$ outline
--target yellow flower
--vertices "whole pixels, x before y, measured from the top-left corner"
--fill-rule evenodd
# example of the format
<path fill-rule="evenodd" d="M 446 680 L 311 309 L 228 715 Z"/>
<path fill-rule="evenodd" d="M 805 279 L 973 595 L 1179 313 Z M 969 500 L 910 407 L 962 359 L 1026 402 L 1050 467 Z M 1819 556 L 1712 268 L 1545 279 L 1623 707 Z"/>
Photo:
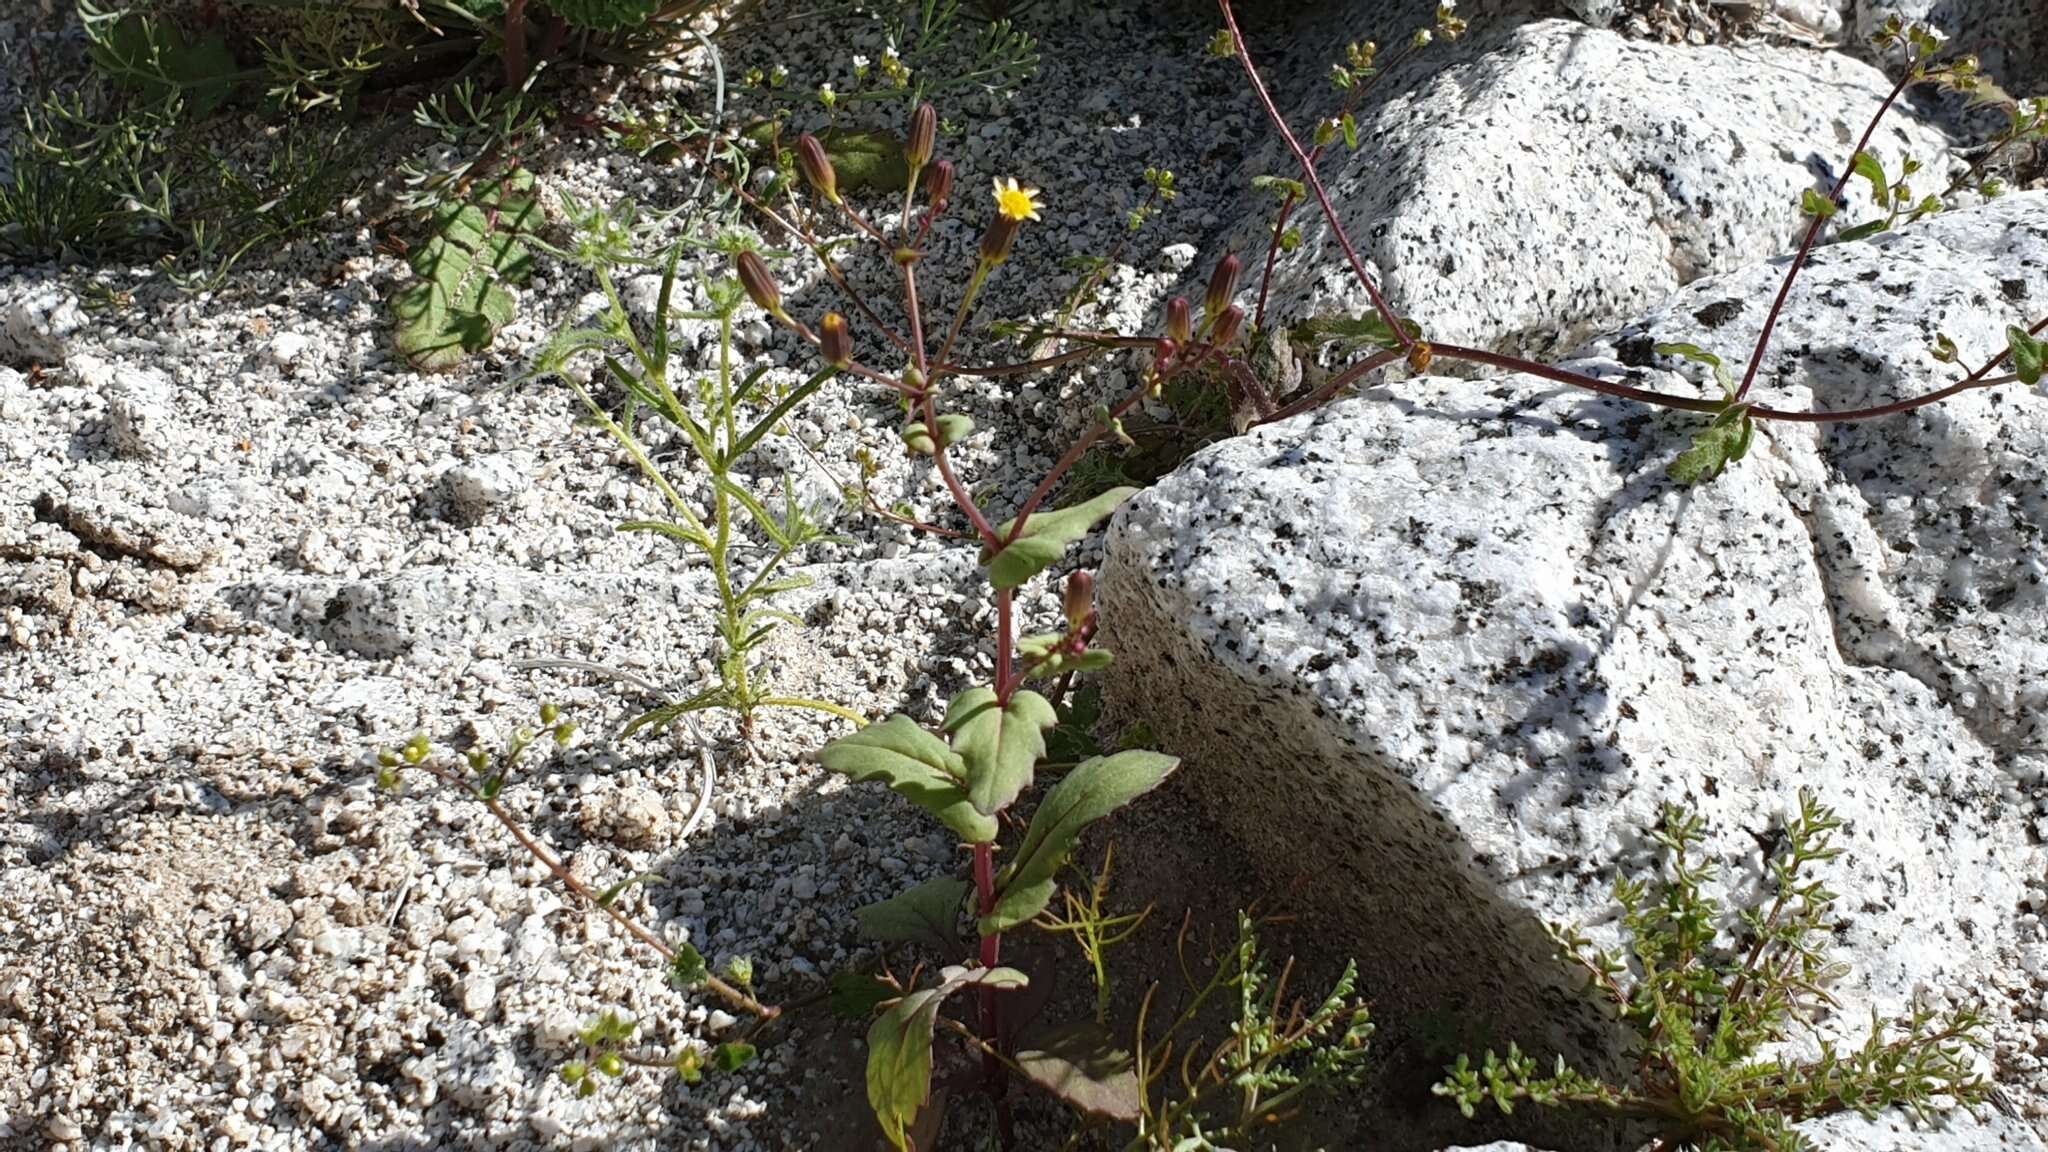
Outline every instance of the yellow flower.
<path fill-rule="evenodd" d="M 1026 220 L 1037 221 L 1041 219 L 1039 212 L 1041 206 L 1037 199 L 1040 190 L 1021 187 L 1014 178 L 996 179 L 994 186 L 994 194 L 999 214 L 1007 219 L 1020 222 Z"/>

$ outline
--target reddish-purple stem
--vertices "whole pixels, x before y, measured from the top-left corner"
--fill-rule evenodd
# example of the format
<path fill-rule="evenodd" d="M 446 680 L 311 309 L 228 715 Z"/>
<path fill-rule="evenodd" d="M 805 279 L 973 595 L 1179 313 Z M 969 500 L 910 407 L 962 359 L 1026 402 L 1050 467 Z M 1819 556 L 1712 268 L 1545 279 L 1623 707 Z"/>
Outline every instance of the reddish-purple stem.
<path fill-rule="evenodd" d="M 509 0 L 505 9 L 504 38 L 504 66 L 507 89 L 516 90 L 525 82 L 527 70 L 525 12 L 527 0 Z"/>
<path fill-rule="evenodd" d="M 1248 48 L 1236 22 L 1230 0 L 1218 1 L 1239 60 L 1267 116 L 1299 163 L 1307 183 L 1316 196 L 1327 221 L 1361 284 L 1365 287 L 1374 307 L 1405 350 L 1414 343 L 1384 299 L 1376 282 L 1367 270 L 1337 218 L 1334 208 L 1314 166 L 1278 110 L 1252 60 Z"/>
<path fill-rule="evenodd" d="M 1738 402 L 1744 399 L 1752 386 L 1769 345 L 1775 325 L 1797 277 L 1830 216 L 1817 214 L 1810 223 L 1763 324 L 1756 344 L 1734 398 Z M 1916 67 L 1909 61 L 1905 72 L 1884 99 L 1876 113 L 1867 124 L 1862 136 L 1827 196 L 1831 204 L 1840 205 L 1843 191 L 1854 172 L 1854 158 L 1863 152 L 1880 121 L 1916 74 Z"/>

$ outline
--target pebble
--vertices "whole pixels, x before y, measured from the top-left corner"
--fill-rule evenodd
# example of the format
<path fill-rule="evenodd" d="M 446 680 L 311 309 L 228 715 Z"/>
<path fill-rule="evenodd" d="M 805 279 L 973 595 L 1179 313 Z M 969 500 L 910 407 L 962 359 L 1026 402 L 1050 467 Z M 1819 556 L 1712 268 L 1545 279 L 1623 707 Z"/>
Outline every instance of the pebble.
<path fill-rule="evenodd" d="M 64 362 L 72 340 L 89 326 L 75 296 L 60 285 L 18 281 L 0 292 L 0 345 L 0 364 L 23 368 L 34 366 L 54 366 Z"/>

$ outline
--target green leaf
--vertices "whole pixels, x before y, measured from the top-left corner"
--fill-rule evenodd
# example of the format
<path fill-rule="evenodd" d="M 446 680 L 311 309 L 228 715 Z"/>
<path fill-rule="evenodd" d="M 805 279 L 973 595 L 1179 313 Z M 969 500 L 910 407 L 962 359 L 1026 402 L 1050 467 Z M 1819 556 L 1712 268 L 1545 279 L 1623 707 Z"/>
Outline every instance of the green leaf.
<path fill-rule="evenodd" d="M 1732 399 L 1737 385 L 1719 356 L 1692 343 L 1678 342 L 1674 343 L 1660 343 L 1653 346 L 1653 351 L 1661 355 L 1676 356 L 1689 361 L 1704 364 L 1710 367 L 1725 396 Z"/>
<path fill-rule="evenodd" d="M 1117 1047 L 1114 1037 L 1098 1023 L 1086 1021 L 1056 1027 L 1024 1038 L 1014 1060 L 1024 1076 L 1084 1114 L 1134 1124 L 1141 1115 L 1143 1099 L 1131 1054 Z"/>
<path fill-rule="evenodd" d="M 1889 223 L 1885 218 L 1876 218 L 1866 222 L 1841 231 L 1838 236 L 1838 240 L 1844 242 L 1854 242 L 1887 230 Z"/>
<path fill-rule="evenodd" d="M 620 895 L 629 888 L 642 883 L 661 883 L 664 879 L 659 873 L 645 872 L 620 881 L 606 888 L 598 897 L 596 901 L 599 907 L 608 907 L 615 902 Z"/>
<path fill-rule="evenodd" d="M 2008 353 L 2013 363 L 2015 371 L 2022 382 L 2031 385 L 2039 385 L 2043 376 L 2044 354 L 2048 354 L 2048 342 L 2034 337 L 2018 326 L 2008 326 L 2006 332 L 2009 343 Z"/>
<path fill-rule="evenodd" d="M 896 990 L 870 974 L 849 969 L 836 972 L 830 983 L 829 1004 L 834 1014 L 847 1019 L 870 1019 L 881 1004 L 897 996 Z"/>
<path fill-rule="evenodd" d="M 1361 316 L 1335 315 L 1314 317 L 1295 325 L 1289 334 L 1294 342 L 1313 347 L 1333 340 L 1347 347 L 1361 347 L 1368 344 L 1384 348 L 1396 347 L 1401 344 L 1392 327 L 1375 312 Z M 1420 338 L 1421 326 L 1413 320 L 1401 318 L 1400 327 L 1412 338 Z"/>
<path fill-rule="evenodd" d="M 1826 195 L 1809 188 L 1802 192 L 1801 201 L 1801 209 L 1804 214 L 1825 219 L 1833 217 L 1839 209 L 1839 205 Z"/>
<path fill-rule="evenodd" d="M 1725 410 L 1705 429 L 1695 435 L 1692 445 L 1673 460 L 1667 472 L 1678 483 L 1689 486 L 1714 479 L 1730 464 L 1744 457 L 1753 442 L 1754 424 L 1745 406 L 1732 406 Z"/>
<path fill-rule="evenodd" d="M 175 23 L 139 13 L 127 13 L 107 22 L 115 13 L 89 16 L 83 8 L 90 54 L 100 71 L 151 100 L 161 100 L 179 92 L 187 93 L 187 110 L 194 118 L 206 117 L 226 100 L 237 65 L 222 33 L 208 30 L 192 40 Z"/>
<path fill-rule="evenodd" d="M 959 915 L 972 885 L 962 878 L 940 877 L 918 885 L 886 900 L 859 908 L 855 914 L 863 934 L 876 941 L 923 944 L 944 952 L 956 952 L 959 945 Z"/>
<path fill-rule="evenodd" d="M 1088 682 L 1079 687 L 1061 710 L 1061 721 L 1048 736 L 1047 759 L 1055 762 L 1076 764 L 1090 757 L 1100 755 L 1102 750 L 1093 735 L 1094 725 L 1102 718 L 1101 689 L 1098 683 Z"/>
<path fill-rule="evenodd" d="M 938 738 L 900 714 L 834 741 L 818 754 L 821 765 L 859 781 L 878 779 L 931 813 L 963 839 L 973 843 L 993 842 L 998 831 L 995 819 L 976 810 L 969 801 L 965 785 L 965 767 L 961 757 Z"/>
<path fill-rule="evenodd" d="M 1286 200 L 1300 200 L 1306 196 L 1306 187 L 1301 181 L 1270 174 L 1263 174 L 1252 177 L 1251 184 L 1253 188 L 1270 192 Z"/>
<path fill-rule="evenodd" d="M 909 171 L 900 140 L 890 132 L 832 129 L 817 135 L 835 172 L 837 189 L 843 194 L 864 191 L 902 192 L 908 185 Z"/>
<path fill-rule="evenodd" d="M 675 946 L 675 954 L 669 969 L 669 978 L 672 985 L 678 988 L 691 988 L 704 983 L 709 977 L 708 965 L 699 951 L 691 944 L 685 942 Z"/>
<path fill-rule="evenodd" d="M 974 970 L 947 968 L 941 986 L 908 993 L 872 1024 L 867 1034 L 868 1052 L 866 1083 L 870 1106 L 893 1148 L 909 1152 L 908 1132 L 930 1095 L 932 1034 L 939 1008 L 948 995 L 970 985 L 1013 987 L 1024 985 L 1025 977 L 1013 969 Z"/>
<path fill-rule="evenodd" d="M 1044 753 L 1044 731 L 1057 724 L 1057 713 L 1045 698 L 1030 690 L 1015 691 L 1007 707 L 1001 706 L 993 689 L 978 686 L 961 694 L 950 705 L 943 729 L 951 735 L 953 748 L 965 765 L 969 799 L 978 811 L 991 817 L 1008 806 L 1032 782 L 1034 766 Z"/>
<path fill-rule="evenodd" d="M 1133 750 L 1084 761 L 1047 791 L 1012 862 L 998 879 L 1000 891 L 993 911 L 980 919 L 979 928 L 984 935 L 1002 932 L 1031 920 L 1043 910 L 1054 892 L 1056 874 L 1083 828 L 1158 786 L 1177 768 L 1178 759 L 1157 752 Z"/>
<path fill-rule="evenodd" d="M 1016 644 L 1019 663 L 1031 678 L 1052 678 L 1071 672 L 1099 671 L 1111 665 L 1114 656 L 1108 650 L 1091 648 L 1079 653 L 1072 652 L 1064 643 L 1068 638 L 1064 633 L 1048 633 L 1021 638 Z"/>
<path fill-rule="evenodd" d="M 442 371 L 488 346 L 498 331 L 513 319 L 517 303 L 504 285 L 522 280 L 532 271 L 532 256 L 521 238 L 540 222 L 531 173 L 520 169 L 466 201 L 443 206 L 431 216 L 429 237 L 409 259 L 417 279 L 394 295 L 392 306 L 397 323 L 395 342 L 400 352 L 420 371 Z"/>
<path fill-rule="evenodd" d="M 735 1072 L 749 1063 L 756 1057 L 757 1051 L 754 1045 L 739 1040 L 720 1044 L 714 1049 L 713 1064 L 725 1073 Z"/>
<path fill-rule="evenodd" d="M 1879 161 L 1868 153 L 1859 151 L 1851 160 L 1852 173 L 1862 177 L 1870 184 L 1874 201 L 1880 207 L 1890 207 L 1889 181 Z"/>
<path fill-rule="evenodd" d="M 1039 512 L 1027 521 L 1022 534 L 992 556 L 984 549 L 981 561 L 989 567 L 991 581 L 998 590 L 1018 587 L 1053 563 L 1126 500 L 1139 491 L 1137 487 L 1119 487 L 1103 493 L 1081 504 L 1051 512 Z M 1009 521 L 999 529 L 999 534 L 1007 537 L 1015 521 Z"/>

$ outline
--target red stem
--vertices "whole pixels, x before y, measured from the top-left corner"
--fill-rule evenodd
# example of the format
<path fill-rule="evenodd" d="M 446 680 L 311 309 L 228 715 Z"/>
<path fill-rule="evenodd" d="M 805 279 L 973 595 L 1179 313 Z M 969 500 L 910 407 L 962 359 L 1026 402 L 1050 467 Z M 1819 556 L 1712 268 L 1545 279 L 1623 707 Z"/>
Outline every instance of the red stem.
<path fill-rule="evenodd" d="M 1749 392 L 1771 339 L 1775 325 L 1797 277 L 1830 216 L 1816 215 L 1809 225 L 1793 261 L 1787 271 L 1759 334 L 1757 342 L 1734 399 L 1740 402 Z M 1891 90 L 1867 125 L 1862 136 L 1828 195 L 1830 203 L 1840 205 L 1842 193 L 1854 171 L 1854 160 L 1867 146 L 1879 122 L 1916 74 L 1914 62 L 1909 59 L 1907 69 Z"/>
<path fill-rule="evenodd" d="M 504 62 L 506 82 L 509 89 L 516 90 L 524 83 L 527 71 L 525 13 L 527 0 L 508 0 L 505 11 L 504 38 Z"/>
<path fill-rule="evenodd" d="M 1014 634 L 1013 589 L 998 589 L 996 593 L 999 630 L 995 678 L 999 706 L 1006 706 L 1018 686 L 1012 679 Z"/>
<path fill-rule="evenodd" d="M 1109 421 L 1098 421 L 1073 444 L 1043 479 L 1020 509 L 1007 536 L 1000 539 L 999 546 L 1013 541 L 1020 535 L 1027 520 L 1045 500 L 1057 483 L 1109 429 Z M 1111 421 L 1121 419 L 1142 401 L 1151 387 L 1149 381 L 1136 389 L 1111 412 Z M 1212 346 L 1205 348 L 1203 356 L 1188 364 L 1175 363 L 1167 368 L 1162 381 L 1207 357 L 1216 350 Z"/>
<path fill-rule="evenodd" d="M 994 987 L 984 985 L 979 991 L 979 1020 L 981 1037 L 986 1046 L 983 1055 L 983 1076 L 993 1096 L 1000 1104 L 1006 1080 L 1005 1068 L 994 1053 L 1001 1043 L 1000 1004 Z M 997 895 L 994 884 L 993 843 L 984 842 L 973 845 L 973 866 L 979 915 L 986 916 L 993 912 Z M 1001 933 L 983 934 L 980 939 L 979 960 L 983 968 L 994 968 L 1000 963 Z"/>
<path fill-rule="evenodd" d="M 1276 219 L 1262 274 L 1259 296 L 1253 321 L 1254 331 L 1263 331 L 1270 291 L 1285 228 L 1298 201 L 1294 196 L 1290 195 L 1283 201 Z M 1319 146 L 1310 156 L 1309 162 L 1313 165 L 1321 150 Z"/>
<path fill-rule="evenodd" d="M 1499 354 L 1451 345 L 1431 344 L 1432 351 L 1445 357 L 1487 364 L 1549 379 L 1593 391 L 1663 407 L 1716 414 L 1725 407 L 1722 402 L 1643 390 L 1592 378 L 1575 372 Z M 1964 379 L 1931 393 L 1882 405 L 1841 411 L 1790 411 L 1761 406 L 1748 406 L 1748 414 L 1757 419 L 1812 424 L 1855 422 L 1894 415 L 1936 403 L 1970 389 L 1993 386 L 1980 378 L 2001 356 Z"/>
<path fill-rule="evenodd" d="M 1383 297 L 1376 283 L 1357 254 L 1350 239 L 1338 220 L 1334 208 L 1314 166 L 1279 112 L 1249 54 L 1249 50 L 1237 24 L 1230 0 L 1219 0 L 1219 5 L 1236 49 L 1236 54 L 1267 116 L 1299 163 L 1307 183 L 1318 199 L 1324 215 L 1358 279 L 1366 289 L 1377 312 L 1405 349 L 1414 343 Z"/>

